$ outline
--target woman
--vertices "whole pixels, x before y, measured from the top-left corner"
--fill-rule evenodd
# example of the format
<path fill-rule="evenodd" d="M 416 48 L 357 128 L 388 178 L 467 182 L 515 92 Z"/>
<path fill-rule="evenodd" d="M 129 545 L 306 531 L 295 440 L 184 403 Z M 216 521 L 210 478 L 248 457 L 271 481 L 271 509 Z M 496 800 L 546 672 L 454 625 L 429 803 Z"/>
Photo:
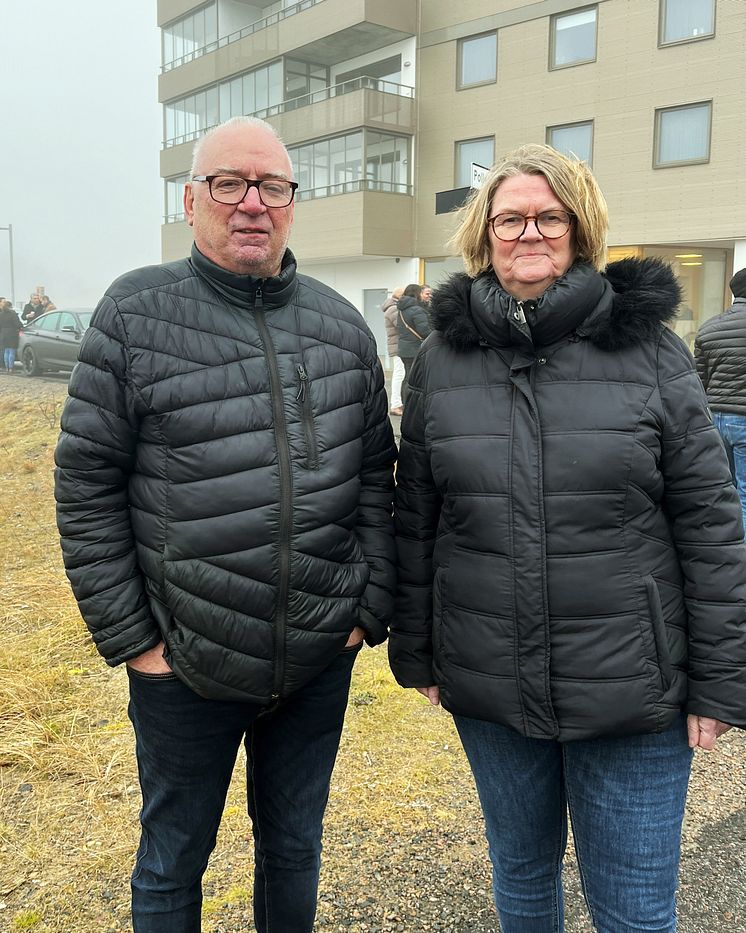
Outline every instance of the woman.
<path fill-rule="evenodd" d="M 404 366 L 405 373 L 402 388 L 402 397 L 406 402 L 408 375 L 414 358 L 419 350 L 421 343 L 429 334 L 431 329 L 428 312 L 421 302 L 422 285 L 414 284 L 409 284 L 405 288 L 397 303 L 398 311 L 398 354 Z"/>
<path fill-rule="evenodd" d="M 19 343 L 19 334 L 22 324 L 11 303 L 4 299 L 0 299 L 0 342 L 2 343 L 4 368 L 7 373 L 13 373 L 16 355 Z"/>
<path fill-rule="evenodd" d="M 477 784 L 486 823 L 496 902 L 503 933 L 552 933 L 563 928 L 561 869 L 570 812 L 586 901 L 598 933 L 673 932 L 681 827 L 693 747 L 710 748 L 731 725 L 746 726 L 746 558 L 738 499 L 688 351 L 664 322 L 674 318 L 680 290 L 668 267 L 657 260 L 624 260 L 603 271 L 607 222 L 606 204 L 588 168 L 543 145 L 521 147 L 496 166 L 465 209 L 455 240 L 468 274 L 455 276 L 433 295 L 433 334 L 424 345 L 410 373 L 410 396 L 403 420 L 396 509 L 400 580 L 397 618 L 389 645 L 395 678 L 452 712 Z"/>

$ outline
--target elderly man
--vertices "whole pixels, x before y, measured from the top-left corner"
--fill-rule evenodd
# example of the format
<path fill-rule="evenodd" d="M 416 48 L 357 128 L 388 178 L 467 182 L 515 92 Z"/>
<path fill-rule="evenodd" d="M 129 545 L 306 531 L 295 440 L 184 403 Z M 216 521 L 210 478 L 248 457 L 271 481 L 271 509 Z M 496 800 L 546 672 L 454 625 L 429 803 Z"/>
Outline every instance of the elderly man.
<path fill-rule="evenodd" d="M 198 141 L 183 203 L 195 237 L 190 259 L 128 272 L 109 288 L 96 310 L 71 381 L 56 455 L 58 519 L 67 574 L 99 651 L 111 666 L 126 662 L 143 800 L 141 841 L 132 878 L 134 930 L 140 933 L 199 931 L 202 877 L 215 840 L 239 746 L 246 745 L 248 806 L 255 842 L 254 916 L 258 933 L 311 933 L 315 915 L 323 817 L 356 655 L 364 639 L 372 646 L 386 638 L 393 579 L 391 505 L 395 451 L 376 344 L 361 315 L 337 293 L 299 272 L 287 243 L 294 214 L 292 170 L 287 151 L 268 123 L 235 117 Z"/>

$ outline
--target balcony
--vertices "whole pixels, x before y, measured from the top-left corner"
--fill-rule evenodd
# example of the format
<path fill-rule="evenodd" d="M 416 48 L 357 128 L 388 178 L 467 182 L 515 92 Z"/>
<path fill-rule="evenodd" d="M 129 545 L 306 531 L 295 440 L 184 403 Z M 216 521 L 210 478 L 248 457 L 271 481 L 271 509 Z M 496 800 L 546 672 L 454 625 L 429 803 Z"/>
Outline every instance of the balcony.
<path fill-rule="evenodd" d="M 232 33 L 165 65 L 159 80 L 159 98 L 161 102 L 174 99 L 287 54 L 321 65 L 331 66 L 386 47 L 416 34 L 417 14 L 417 0 L 300 0 L 296 4 L 271 14 Z"/>
<path fill-rule="evenodd" d="M 266 120 L 273 125 L 287 146 L 308 140 L 345 132 L 362 126 L 412 136 L 415 131 L 415 105 L 413 88 L 369 77 L 358 78 L 289 100 L 251 114 Z M 205 127 L 164 142 L 164 148 L 161 154 L 161 175 L 167 178 L 189 169 L 193 142 L 211 127 Z"/>
<path fill-rule="evenodd" d="M 414 200 L 408 187 L 403 194 L 390 193 L 398 186 L 386 182 L 363 180 L 304 192 L 296 206 L 295 219 L 289 245 L 298 258 L 300 270 L 303 271 L 303 262 L 361 258 L 367 256 L 413 256 Z M 162 259 L 166 262 L 188 255 L 192 240 L 192 229 L 184 222 L 173 222 L 162 225 Z"/>

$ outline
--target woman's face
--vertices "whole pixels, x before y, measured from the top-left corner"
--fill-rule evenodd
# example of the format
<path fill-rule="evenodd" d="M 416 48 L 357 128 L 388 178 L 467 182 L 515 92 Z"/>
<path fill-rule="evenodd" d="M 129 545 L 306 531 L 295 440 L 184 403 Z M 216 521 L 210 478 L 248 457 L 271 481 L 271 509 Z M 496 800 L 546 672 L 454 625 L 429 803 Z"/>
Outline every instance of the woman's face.
<path fill-rule="evenodd" d="M 538 298 L 554 281 L 566 273 L 577 255 L 572 224 L 565 235 L 555 239 L 545 238 L 539 231 L 534 220 L 530 220 L 521 236 L 513 241 L 498 240 L 489 224 L 488 229 L 492 266 L 498 279 L 505 290 L 519 300 Z M 534 217 L 546 211 L 568 209 L 554 193 L 543 175 L 521 175 L 504 179 L 495 191 L 490 208 L 489 217 L 508 212 Z"/>

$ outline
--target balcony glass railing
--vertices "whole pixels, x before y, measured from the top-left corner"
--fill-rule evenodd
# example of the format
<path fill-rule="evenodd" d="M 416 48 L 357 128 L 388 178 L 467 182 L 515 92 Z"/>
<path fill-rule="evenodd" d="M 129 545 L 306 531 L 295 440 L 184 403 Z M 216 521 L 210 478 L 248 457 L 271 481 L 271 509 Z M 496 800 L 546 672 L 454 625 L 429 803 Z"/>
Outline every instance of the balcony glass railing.
<path fill-rule="evenodd" d="M 282 114 L 363 89 L 373 90 L 413 99 L 415 88 L 384 80 L 363 76 L 331 86 L 255 111 L 248 115 L 262 119 Z M 163 149 L 171 148 L 195 140 L 218 124 L 211 125 L 164 141 Z M 226 119 L 236 114 L 230 114 Z"/>
<path fill-rule="evenodd" d="M 296 3 L 277 11 L 226 36 L 220 38 L 162 65 L 161 73 L 167 72 L 203 56 L 220 48 L 242 39 L 310 8 L 323 0 L 300 0 Z"/>

